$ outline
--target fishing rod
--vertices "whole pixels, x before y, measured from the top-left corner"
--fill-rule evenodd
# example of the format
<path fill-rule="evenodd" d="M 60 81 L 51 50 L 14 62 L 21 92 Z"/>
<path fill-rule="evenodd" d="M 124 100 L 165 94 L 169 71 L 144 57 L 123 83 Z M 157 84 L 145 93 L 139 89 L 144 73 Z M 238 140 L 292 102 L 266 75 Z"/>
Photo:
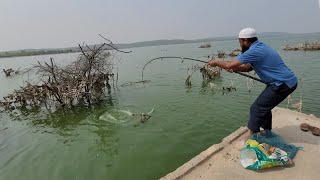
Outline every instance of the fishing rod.
<path fill-rule="evenodd" d="M 142 82 L 143 80 L 143 74 L 145 67 L 153 61 L 160 59 L 181 59 L 183 63 L 184 60 L 186 60 L 200 62 L 208 64 L 207 63 L 209 62 L 201 60 L 192 58 L 186 58 L 174 56 L 163 56 L 165 57 L 160 57 L 152 59 L 145 64 L 142 70 Z M 233 72 L 236 73 L 240 75 L 244 76 L 257 81 L 262 83 L 266 84 L 266 83 L 262 81 L 263 80 L 257 78 L 241 72 L 235 71 Z"/>

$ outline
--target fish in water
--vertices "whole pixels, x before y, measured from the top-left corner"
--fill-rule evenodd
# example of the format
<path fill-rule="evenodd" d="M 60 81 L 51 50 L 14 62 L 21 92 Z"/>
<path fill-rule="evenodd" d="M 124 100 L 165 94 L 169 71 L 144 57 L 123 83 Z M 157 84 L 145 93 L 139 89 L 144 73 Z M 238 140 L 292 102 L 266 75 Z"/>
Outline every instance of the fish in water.
<path fill-rule="evenodd" d="M 154 112 L 154 107 L 152 110 L 147 113 L 136 113 L 132 114 L 132 116 L 139 115 L 141 116 L 140 121 L 141 123 L 145 123 L 146 121 L 150 119 L 151 115 L 150 114 Z"/>

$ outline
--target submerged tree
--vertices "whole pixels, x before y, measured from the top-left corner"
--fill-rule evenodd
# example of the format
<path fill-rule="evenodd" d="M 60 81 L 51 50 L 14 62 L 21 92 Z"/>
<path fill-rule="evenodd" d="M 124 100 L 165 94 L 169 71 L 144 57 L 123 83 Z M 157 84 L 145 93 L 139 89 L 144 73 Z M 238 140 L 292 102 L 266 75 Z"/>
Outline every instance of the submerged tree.
<path fill-rule="evenodd" d="M 20 68 L 16 69 L 18 70 L 14 70 L 11 68 L 7 69 L 3 69 L 3 73 L 4 72 L 6 77 L 8 77 L 12 75 L 13 74 L 17 75 L 18 74 L 20 73 Z"/>
<path fill-rule="evenodd" d="M 311 42 L 305 41 L 305 42 L 293 45 L 288 45 L 288 44 L 283 47 L 282 49 L 286 51 L 319 51 L 320 49 L 320 41 Z"/>
<path fill-rule="evenodd" d="M 79 45 L 82 54 L 80 54 L 77 60 L 71 64 L 63 67 L 58 66 L 55 62 L 53 58 L 50 58 L 50 63 L 42 63 L 38 62 L 38 64 L 33 66 L 30 70 L 35 70 L 37 75 L 39 76 L 39 83 L 34 85 L 28 82 L 26 86 L 14 91 L 14 92 L 3 98 L 5 101 L 0 101 L 0 105 L 8 109 L 23 107 L 37 107 L 44 106 L 48 108 L 55 106 L 68 107 L 80 105 L 84 105 L 89 106 L 100 101 L 105 97 L 106 93 L 110 93 L 112 88 L 110 84 L 111 80 L 114 80 L 114 75 L 112 71 L 114 69 L 114 65 L 111 50 L 119 51 L 127 54 L 128 52 L 121 51 L 116 48 L 110 40 L 109 43 L 104 43 L 98 46 L 90 47 L 86 45 Z"/>

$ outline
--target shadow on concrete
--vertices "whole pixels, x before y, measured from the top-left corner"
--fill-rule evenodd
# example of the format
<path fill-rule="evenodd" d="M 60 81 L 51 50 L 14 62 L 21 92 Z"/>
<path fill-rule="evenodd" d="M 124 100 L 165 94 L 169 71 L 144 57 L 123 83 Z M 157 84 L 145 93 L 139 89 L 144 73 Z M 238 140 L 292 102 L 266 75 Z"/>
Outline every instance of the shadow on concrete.
<path fill-rule="evenodd" d="M 273 131 L 274 132 L 282 137 L 286 142 L 290 144 L 303 143 L 318 145 L 320 144 L 320 136 L 317 136 L 313 135 L 311 131 L 305 132 L 300 129 L 299 125 L 291 125 L 287 126 L 278 128 L 274 128 Z"/>

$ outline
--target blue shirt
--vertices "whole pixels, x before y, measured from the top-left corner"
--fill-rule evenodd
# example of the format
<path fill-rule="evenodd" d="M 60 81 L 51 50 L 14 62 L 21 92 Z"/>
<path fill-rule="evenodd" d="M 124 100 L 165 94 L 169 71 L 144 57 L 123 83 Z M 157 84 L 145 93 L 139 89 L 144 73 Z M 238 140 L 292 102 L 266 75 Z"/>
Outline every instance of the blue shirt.
<path fill-rule="evenodd" d="M 243 64 L 250 63 L 253 69 L 261 79 L 264 82 L 268 84 L 273 85 L 279 86 L 284 83 L 291 89 L 297 82 L 297 78 L 293 72 L 285 65 L 282 59 L 278 53 L 273 49 L 269 46 L 261 42 L 257 41 L 252 44 L 248 50 L 238 57 L 238 60 Z"/>

